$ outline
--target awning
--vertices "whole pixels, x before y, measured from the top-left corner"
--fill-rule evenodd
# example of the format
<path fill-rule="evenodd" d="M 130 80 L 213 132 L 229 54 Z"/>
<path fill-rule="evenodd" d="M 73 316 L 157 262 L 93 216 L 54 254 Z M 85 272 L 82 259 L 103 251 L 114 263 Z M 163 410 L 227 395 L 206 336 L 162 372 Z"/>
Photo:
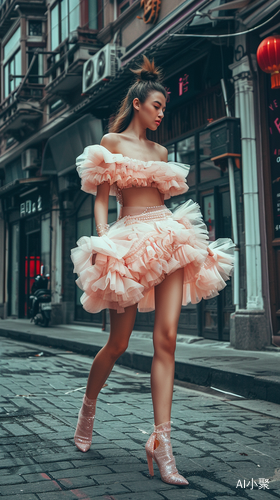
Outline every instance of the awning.
<path fill-rule="evenodd" d="M 23 191 L 30 188 L 40 184 L 41 183 L 47 182 L 49 181 L 49 177 L 33 177 L 35 178 L 20 179 L 16 179 L 1 187 L 0 188 L 0 197 L 7 195 L 13 194 L 13 195 L 19 192 L 19 191 Z"/>
<path fill-rule="evenodd" d="M 62 175 L 74 169 L 76 159 L 83 151 L 85 147 L 94 144 L 99 144 L 103 134 L 103 130 L 102 121 L 94 117 L 90 114 L 87 114 L 72 124 L 68 126 L 48 139 L 44 152 L 42 162 L 42 175 L 53 174 Z"/>

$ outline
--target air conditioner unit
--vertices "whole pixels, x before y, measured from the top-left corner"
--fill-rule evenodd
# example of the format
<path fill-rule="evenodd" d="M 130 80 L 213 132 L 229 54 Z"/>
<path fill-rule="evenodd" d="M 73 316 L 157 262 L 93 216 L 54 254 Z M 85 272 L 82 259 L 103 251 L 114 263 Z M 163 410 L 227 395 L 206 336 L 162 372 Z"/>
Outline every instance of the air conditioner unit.
<path fill-rule="evenodd" d="M 25 170 L 35 168 L 38 166 L 38 150 L 36 149 L 27 149 L 21 154 L 21 158 L 22 170 Z"/>
<path fill-rule="evenodd" d="M 86 62 L 83 67 L 83 94 L 93 90 L 97 86 L 105 79 L 115 77 L 120 67 L 120 57 L 124 55 L 125 51 L 125 47 L 121 47 L 114 44 L 107 44 Z"/>

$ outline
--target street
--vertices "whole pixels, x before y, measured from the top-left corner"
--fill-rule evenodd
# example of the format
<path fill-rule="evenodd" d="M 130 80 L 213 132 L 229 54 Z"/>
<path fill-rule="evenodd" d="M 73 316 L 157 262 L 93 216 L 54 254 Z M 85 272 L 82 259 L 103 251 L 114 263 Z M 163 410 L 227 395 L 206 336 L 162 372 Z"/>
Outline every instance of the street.
<path fill-rule="evenodd" d="M 174 385 L 171 440 L 178 470 L 191 483 L 185 489 L 161 482 L 158 468 L 154 462 L 155 478 L 149 478 L 144 445 L 153 429 L 153 415 L 150 388 L 150 375 L 116 365 L 98 397 L 92 447 L 87 453 L 80 452 L 74 445 L 73 436 L 92 358 L 61 350 L 1 338 L 1 455 L 0 500 L 90 500 L 165 500 L 246 498 L 251 499 L 280 498 L 279 405 L 258 400 L 250 400 L 200 387 Z"/>

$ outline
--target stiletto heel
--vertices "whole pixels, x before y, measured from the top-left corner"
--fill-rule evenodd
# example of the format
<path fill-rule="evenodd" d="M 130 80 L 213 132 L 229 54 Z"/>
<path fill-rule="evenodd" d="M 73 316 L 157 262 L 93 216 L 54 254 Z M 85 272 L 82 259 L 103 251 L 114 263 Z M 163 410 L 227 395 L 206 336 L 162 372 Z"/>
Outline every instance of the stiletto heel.
<path fill-rule="evenodd" d="M 154 476 L 153 467 L 153 458 L 159 467 L 162 482 L 163 481 L 169 484 L 173 484 L 181 486 L 187 486 L 189 483 L 184 477 L 179 474 L 175 463 L 175 459 L 172 452 L 172 448 L 170 440 L 170 435 L 171 427 L 169 421 L 154 427 L 154 432 L 152 433 L 145 446 L 149 470 L 150 475 Z"/>
<path fill-rule="evenodd" d="M 94 420 L 95 416 L 96 404 L 97 399 L 92 400 L 88 398 L 84 394 L 83 403 L 78 415 L 78 420 L 76 429 L 74 439 L 75 444 L 80 451 L 86 452 L 90 448 L 92 440 L 92 435 Z"/>

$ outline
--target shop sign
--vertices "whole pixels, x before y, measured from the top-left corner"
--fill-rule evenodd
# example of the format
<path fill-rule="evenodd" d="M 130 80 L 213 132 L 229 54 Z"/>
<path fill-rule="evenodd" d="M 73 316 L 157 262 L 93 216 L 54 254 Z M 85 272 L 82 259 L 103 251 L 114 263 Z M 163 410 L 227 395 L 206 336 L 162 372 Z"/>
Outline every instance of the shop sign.
<path fill-rule="evenodd" d="M 28 199 L 24 201 L 20 204 L 20 218 L 37 213 L 41 211 L 42 211 L 42 196 L 40 195 L 39 194 L 35 200 L 29 199 Z"/>
<path fill-rule="evenodd" d="M 165 89 L 167 93 L 167 103 L 171 103 L 173 105 L 181 104 L 185 101 L 190 99 L 200 92 L 200 86 L 194 84 L 194 76 L 191 71 L 183 70 L 181 72 L 175 75 L 171 79 L 166 80 Z"/>
<path fill-rule="evenodd" d="M 268 99 L 268 108 L 270 147 L 271 171 L 272 193 L 274 228 L 274 238 L 280 238 L 280 102 L 279 91 L 269 88 L 268 91 L 269 94 Z"/>

